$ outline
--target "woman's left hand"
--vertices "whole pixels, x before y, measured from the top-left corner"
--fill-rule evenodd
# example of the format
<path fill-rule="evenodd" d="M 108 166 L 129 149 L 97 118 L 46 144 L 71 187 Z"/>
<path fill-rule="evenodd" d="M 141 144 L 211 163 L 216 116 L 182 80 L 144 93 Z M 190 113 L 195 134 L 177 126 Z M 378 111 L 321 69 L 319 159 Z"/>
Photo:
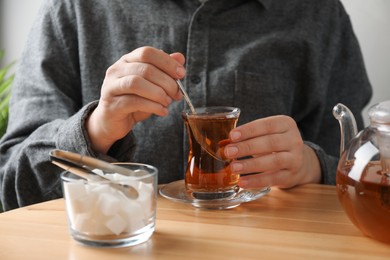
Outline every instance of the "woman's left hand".
<path fill-rule="evenodd" d="M 226 146 L 224 152 L 226 157 L 234 160 L 231 164 L 232 171 L 241 175 L 239 185 L 244 188 L 252 188 L 268 186 L 276 186 L 282 188 L 290 188 L 300 184 L 309 183 L 320 183 L 321 173 L 319 161 L 315 153 L 311 148 L 304 144 L 296 123 L 291 117 L 279 115 L 256 120 L 240 126 L 234 129 L 230 133 L 230 138 L 232 143 Z M 243 157 L 247 157 L 244 159 L 236 160 Z"/>

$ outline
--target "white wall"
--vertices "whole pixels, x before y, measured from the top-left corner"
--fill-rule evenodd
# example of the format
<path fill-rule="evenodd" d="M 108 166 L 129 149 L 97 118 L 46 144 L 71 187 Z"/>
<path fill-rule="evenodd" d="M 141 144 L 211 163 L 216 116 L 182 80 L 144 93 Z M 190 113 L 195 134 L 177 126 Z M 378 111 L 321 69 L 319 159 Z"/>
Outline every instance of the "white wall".
<path fill-rule="evenodd" d="M 32 20 L 34 19 L 43 0 L 0 0 L 0 49 L 4 50 L 6 51 L 4 59 L 0 61 L 0 65 L 8 64 L 10 62 L 18 59 L 24 46 L 28 32 L 30 28 Z"/>
<path fill-rule="evenodd" d="M 368 107 L 371 105 L 384 100 L 390 100 L 390 0 L 341 0 L 350 15 L 356 34 L 360 42 L 370 80 L 374 89 L 374 95 Z M 6 57 L 0 62 L 1 66 L 13 60 L 17 60 L 23 48 L 26 36 L 30 28 L 31 22 L 34 18 L 40 5 L 44 0 L 0 0 L 0 49 L 6 50 Z M 367 121 L 367 108 L 363 113 Z"/>
<path fill-rule="evenodd" d="M 360 43 L 369 77 L 374 90 L 372 100 L 363 113 L 367 124 L 367 109 L 372 105 L 385 100 L 390 100 L 390 0 L 342 0 L 345 7 L 351 18 L 354 29 Z"/>

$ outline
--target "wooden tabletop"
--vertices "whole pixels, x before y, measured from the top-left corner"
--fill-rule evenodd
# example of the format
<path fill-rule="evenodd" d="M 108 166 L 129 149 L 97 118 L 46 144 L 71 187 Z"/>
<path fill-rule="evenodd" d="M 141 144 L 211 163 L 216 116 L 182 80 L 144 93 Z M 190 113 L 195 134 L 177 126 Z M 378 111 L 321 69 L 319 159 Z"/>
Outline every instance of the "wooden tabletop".
<path fill-rule="evenodd" d="M 55 200 L 10 211 L 0 214 L 0 260 L 17 259 L 149 259 L 295 259 L 390 259 L 390 245 L 384 244 L 364 236 L 358 229 L 353 226 L 341 208 L 337 198 L 335 187 L 322 185 L 305 185 L 289 190 L 281 190 L 273 188 L 270 193 L 259 199 L 229 210 L 200 210 L 189 205 L 173 202 L 161 197 L 158 200 L 156 231 L 148 242 L 132 247 L 116 249 L 102 249 L 83 246 L 76 243 L 68 233 L 64 199 Z"/>

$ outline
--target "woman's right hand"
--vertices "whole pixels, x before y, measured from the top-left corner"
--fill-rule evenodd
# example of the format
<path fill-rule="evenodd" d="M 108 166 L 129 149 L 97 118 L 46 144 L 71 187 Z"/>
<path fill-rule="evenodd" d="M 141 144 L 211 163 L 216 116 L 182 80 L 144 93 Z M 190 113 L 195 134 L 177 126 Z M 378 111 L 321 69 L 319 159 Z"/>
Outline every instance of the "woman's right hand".
<path fill-rule="evenodd" d="M 181 53 L 168 54 L 160 50 L 150 47 L 141 47 L 121 57 L 120 59 L 107 69 L 106 75 L 102 86 L 99 104 L 89 117 L 86 123 L 86 127 L 95 152 L 106 153 L 113 143 L 127 135 L 132 129 L 137 122 L 144 120 L 154 114 L 160 116 L 165 116 L 169 113 L 167 107 L 175 100 L 183 98 L 174 79 L 180 79 L 184 77 L 186 72 L 184 68 L 185 58 Z"/>

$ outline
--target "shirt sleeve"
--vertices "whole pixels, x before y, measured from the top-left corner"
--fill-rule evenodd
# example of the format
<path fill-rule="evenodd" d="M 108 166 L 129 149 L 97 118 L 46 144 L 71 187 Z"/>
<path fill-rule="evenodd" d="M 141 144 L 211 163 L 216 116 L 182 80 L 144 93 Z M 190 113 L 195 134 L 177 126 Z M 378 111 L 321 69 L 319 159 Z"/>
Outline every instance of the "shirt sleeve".
<path fill-rule="evenodd" d="M 80 78 L 80 68 L 77 55 L 77 41 L 75 27 L 71 26 L 72 16 L 65 22 L 61 22 L 62 17 L 52 10 L 52 4 L 57 1 L 47 1 L 42 7 L 33 25 L 24 51 L 18 65 L 10 102 L 8 128 L 6 133 L 0 141 L 0 191 L 3 208 L 7 210 L 48 200 L 62 197 L 60 174 L 63 170 L 50 163 L 50 151 L 54 149 L 62 149 L 96 157 L 110 161 L 129 161 L 131 154 L 131 150 L 134 145 L 134 137 L 130 134 L 116 143 L 110 151 L 109 155 L 95 154 L 92 150 L 84 125 L 86 118 L 96 106 L 98 101 L 86 101 L 82 93 L 83 83 Z"/>
<path fill-rule="evenodd" d="M 335 24 L 334 29 L 328 34 L 332 35 L 332 41 L 327 44 L 332 44 L 332 51 L 323 54 L 330 56 L 332 60 L 329 71 L 323 79 L 323 83 L 327 88 L 325 107 L 323 115 L 319 115 L 322 122 L 321 126 L 317 135 L 317 140 L 305 143 L 309 146 L 316 152 L 320 162 L 323 175 L 322 178 L 322 183 L 335 185 L 336 181 L 337 163 L 338 165 L 340 146 L 340 129 L 338 121 L 333 117 L 332 110 L 337 103 L 342 103 L 351 109 L 356 119 L 357 125 L 359 130 L 364 129 L 364 124 L 362 114 L 363 110 L 368 103 L 372 95 L 372 90 L 365 67 L 361 50 L 350 20 L 341 3 L 338 4 L 338 13 L 333 20 Z"/>

